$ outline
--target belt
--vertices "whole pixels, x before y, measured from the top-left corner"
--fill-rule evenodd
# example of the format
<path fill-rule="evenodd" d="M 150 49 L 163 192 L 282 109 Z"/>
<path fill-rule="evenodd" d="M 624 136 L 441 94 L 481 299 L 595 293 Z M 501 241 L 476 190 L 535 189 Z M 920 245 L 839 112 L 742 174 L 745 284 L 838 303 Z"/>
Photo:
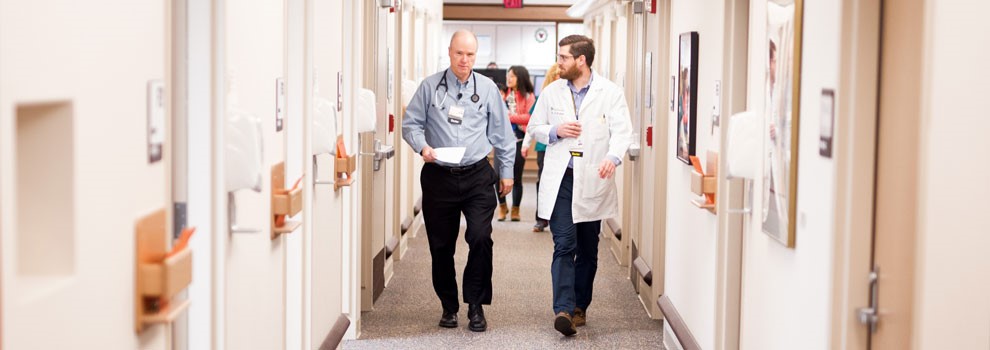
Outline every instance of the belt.
<path fill-rule="evenodd" d="M 436 164 L 435 165 L 444 171 L 454 175 L 459 175 L 464 174 L 470 171 L 483 164 L 487 163 L 487 159 L 483 158 L 477 162 L 469 165 L 458 167 L 449 167 Z"/>

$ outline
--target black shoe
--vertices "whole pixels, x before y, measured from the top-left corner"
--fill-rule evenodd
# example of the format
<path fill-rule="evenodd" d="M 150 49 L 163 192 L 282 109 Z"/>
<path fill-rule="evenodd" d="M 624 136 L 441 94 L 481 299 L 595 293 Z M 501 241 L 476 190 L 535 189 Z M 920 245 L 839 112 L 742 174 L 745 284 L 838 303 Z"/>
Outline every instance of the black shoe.
<path fill-rule="evenodd" d="M 450 328 L 456 328 L 458 324 L 457 317 L 457 312 L 450 312 L 444 311 L 441 318 L 439 322 L 439 327 Z"/>
<path fill-rule="evenodd" d="M 477 332 L 483 332 L 487 329 L 487 324 L 482 306 L 481 304 L 470 304 L 468 313 L 469 321 L 469 330 Z"/>

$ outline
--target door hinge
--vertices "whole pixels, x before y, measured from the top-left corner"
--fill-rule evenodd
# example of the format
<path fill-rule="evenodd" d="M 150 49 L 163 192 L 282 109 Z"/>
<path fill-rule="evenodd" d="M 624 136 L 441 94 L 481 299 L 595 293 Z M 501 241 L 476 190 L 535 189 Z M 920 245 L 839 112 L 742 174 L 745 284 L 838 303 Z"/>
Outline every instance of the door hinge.
<path fill-rule="evenodd" d="M 857 309 L 857 315 L 860 322 L 868 327 L 871 334 L 876 332 L 879 319 L 878 310 L 878 300 L 879 294 L 878 279 L 879 267 L 875 266 L 869 275 L 869 281 L 871 298 L 869 307 L 862 307 Z"/>

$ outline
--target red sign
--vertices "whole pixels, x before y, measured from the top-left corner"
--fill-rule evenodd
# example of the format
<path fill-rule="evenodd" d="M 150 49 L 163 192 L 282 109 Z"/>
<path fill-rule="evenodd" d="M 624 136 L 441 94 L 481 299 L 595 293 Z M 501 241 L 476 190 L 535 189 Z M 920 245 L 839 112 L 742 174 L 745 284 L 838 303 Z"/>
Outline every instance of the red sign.
<path fill-rule="evenodd" d="M 506 8 L 522 8 L 522 0 L 503 0 L 505 9 Z"/>

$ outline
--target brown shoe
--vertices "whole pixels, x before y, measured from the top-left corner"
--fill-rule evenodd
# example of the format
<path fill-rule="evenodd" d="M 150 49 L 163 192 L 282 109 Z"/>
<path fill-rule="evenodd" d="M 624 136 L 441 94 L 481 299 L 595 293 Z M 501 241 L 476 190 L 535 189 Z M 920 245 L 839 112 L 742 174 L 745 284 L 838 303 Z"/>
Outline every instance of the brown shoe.
<path fill-rule="evenodd" d="M 511 212 L 511 221 L 517 222 L 522 220 L 521 219 L 519 209 L 521 209 L 517 206 L 513 206 Z"/>
<path fill-rule="evenodd" d="M 580 308 L 575 308 L 574 312 L 574 316 L 572 318 L 573 322 L 576 327 L 584 326 L 586 323 L 586 314 L 584 310 Z"/>
<path fill-rule="evenodd" d="M 508 213 L 508 208 L 506 204 L 500 204 L 498 211 L 498 215 L 497 220 L 500 221 L 505 221 L 506 217 Z"/>
<path fill-rule="evenodd" d="M 565 336 L 574 336 L 577 332 L 571 317 L 568 313 L 564 312 L 559 312 L 555 318 L 554 323 L 554 328 Z"/>

